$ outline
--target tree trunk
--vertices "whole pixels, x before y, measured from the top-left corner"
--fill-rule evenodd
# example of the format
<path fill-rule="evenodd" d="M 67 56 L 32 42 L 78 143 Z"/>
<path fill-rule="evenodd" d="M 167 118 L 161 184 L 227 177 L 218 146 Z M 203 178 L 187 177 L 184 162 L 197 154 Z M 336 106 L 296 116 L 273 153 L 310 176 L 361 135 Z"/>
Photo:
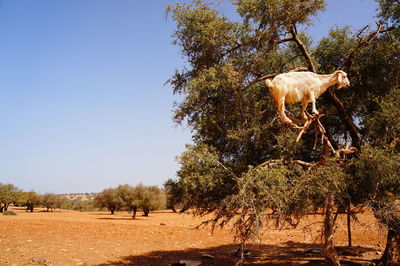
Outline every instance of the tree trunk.
<path fill-rule="evenodd" d="M 135 219 L 136 219 L 136 217 L 137 207 L 134 207 L 133 209 L 133 213 L 132 218 Z"/>
<path fill-rule="evenodd" d="M 115 209 L 114 208 L 110 208 L 111 214 L 114 215 Z"/>
<path fill-rule="evenodd" d="M 348 246 L 351 247 L 352 247 L 352 242 L 351 225 L 351 204 L 349 200 L 347 208 L 347 221 L 348 237 Z"/>
<path fill-rule="evenodd" d="M 329 195 L 325 213 L 324 226 L 323 234 L 324 240 L 324 244 L 323 248 L 325 257 L 325 261 L 330 265 L 335 265 L 339 266 L 340 262 L 336 251 L 334 245 L 334 227 L 335 223 L 334 212 L 333 206 L 334 208 L 334 195 Z"/>
<path fill-rule="evenodd" d="M 390 229 L 389 228 L 388 233 L 386 247 L 384 252 L 382 256 L 379 261 L 378 265 L 391 266 L 400 265 L 400 234 L 395 231 L 396 230 Z"/>
<path fill-rule="evenodd" d="M 189 209 L 185 207 L 183 208 L 178 212 L 183 213 Z"/>
<path fill-rule="evenodd" d="M 144 214 L 145 215 L 142 215 L 147 217 L 150 211 L 148 208 L 144 208 L 143 210 Z"/>

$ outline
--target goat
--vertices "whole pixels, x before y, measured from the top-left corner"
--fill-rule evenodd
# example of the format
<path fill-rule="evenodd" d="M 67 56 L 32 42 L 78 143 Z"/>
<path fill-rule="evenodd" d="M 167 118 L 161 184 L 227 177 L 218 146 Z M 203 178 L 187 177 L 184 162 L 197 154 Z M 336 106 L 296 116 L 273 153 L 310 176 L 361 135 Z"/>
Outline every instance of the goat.
<path fill-rule="evenodd" d="M 350 86 L 350 83 L 345 72 L 340 70 L 338 70 L 333 73 L 328 75 L 321 75 L 310 72 L 290 72 L 277 75 L 273 80 L 267 79 L 266 84 L 269 88 L 270 93 L 277 107 L 280 116 L 283 122 L 295 128 L 301 128 L 291 122 L 293 121 L 287 117 L 285 113 L 285 103 L 290 104 L 301 102 L 302 108 L 303 106 L 302 115 L 303 119 L 307 119 L 306 111 L 308 103 L 312 102 L 312 111 L 315 115 L 319 113 L 316 108 L 316 99 L 324 93 L 330 86 L 338 85 L 338 88 L 342 88 Z"/>

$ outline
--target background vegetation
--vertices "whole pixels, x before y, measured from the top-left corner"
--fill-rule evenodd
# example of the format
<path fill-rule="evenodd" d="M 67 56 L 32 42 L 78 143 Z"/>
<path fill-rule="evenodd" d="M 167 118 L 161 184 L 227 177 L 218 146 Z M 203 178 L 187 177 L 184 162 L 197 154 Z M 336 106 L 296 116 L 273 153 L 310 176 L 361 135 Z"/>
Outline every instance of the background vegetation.
<path fill-rule="evenodd" d="M 36 207 L 45 207 L 47 211 L 53 211 L 57 208 L 81 211 L 94 211 L 97 209 L 108 209 L 113 215 L 116 210 L 133 212 L 133 218 L 135 218 L 137 210 L 142 210 L 145 216 L 149 215 L 150 211 L 162 209 L 166 207 L 166 192 L 156 186 L 145 186 L 141 184 L 135 186 L 125 185 L 121 185 L 116 188 L 112 188 L 106 189 L 99 193 L 93 194 L 85 193 L 78 197 L 74 194 L 60 195 L 49 193 L 41 195 L 33 191 L 25 192 L 10 184 L 0 184 L 0 212 L 11 215 L 8 209 L 10 205 L 18 207 L 26 207 L 27 211 L 33 212 Z"/>

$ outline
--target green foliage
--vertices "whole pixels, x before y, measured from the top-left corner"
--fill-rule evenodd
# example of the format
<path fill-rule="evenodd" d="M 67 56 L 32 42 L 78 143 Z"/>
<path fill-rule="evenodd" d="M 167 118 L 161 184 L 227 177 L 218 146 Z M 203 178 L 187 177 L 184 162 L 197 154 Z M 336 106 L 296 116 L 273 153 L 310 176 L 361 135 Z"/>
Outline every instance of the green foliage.
<path fill-rule="evenodd" d="M 271 34 L 276 37 L 284 33 L 285 33 L 285 27 L 289 24 L 304 24 L 302 23 L 310 24 L 310 18 L 318 14 L 318 13 L 326 7 L 325 1 L 321 0 L 314 1 L 292 0 L 270 0 L 266 1 L 252 0 L 234 0 L 233 3 L 237 6 L 237 10 L 241 17 L 243 17 L 246 23 L 251 23 L 257 26 L 259 30 L 268 30 L 267 34 Z"/>
<path fill-rule="evenodd" d="M 128 211 L 133 211 L 134 213 L 135 214 L 139 204 L 138 194 L 136 189 L 132 186 L 125 184 L 126 185 L 122 185 L 118 186 L 117 191 L 118 196 L 121 198 L 124 206 Z"/>
<path fill-rule="evenodd" d="M 139 184 L 139 185 L 135 187 L 138 204 L 138 207 L 142 209 L 144 213 L 144 216 L 148 216 L 149 212 L 151 211 L 160 209 L 165 208 L 166 200 L 165 192 L 157 187 L 158 186 L 145 186 L 141 184 Z"/>
<path fill-rule="evenodd" d="M 342 64 L 345 59 L 343 56 L 353 49 L 354 49 L 357 44 L 357 40 L 353 38 L 353 34 L 350 30 L 350 26 L 346 26 L 342 28 L 336 27 L 330 30 L 328 36 L 321 39 L 315 52 L 315 57 L 317 58 L 318 68 L 318 72 L 323 73 L 329 74 L 333 72 Z"/>
<path fill-rule="evenodd" d="M 297 226 L 301 218 L 305 215 L 311 212 L 315 212 L 318 208 L 324 208 L 330 195 L 334 195 L 338 199 L 343 199 L 346 194 L 346 187 L 344 181 L 346 177 L 340 166 L 334 160 L 326 162 L 325 167 L 317 168 L 305 172 L 300 166 L 283 164 L 282 161 L 273 162 L 269 167 L 250 167 L 241 177 L 238 181 L 238 192 L 232 195 L 227 197 L 216 211 L 213 222 L 217 221 L 221 226 L 232 220 L 238 232 L 237 237 L 244 241 L 256 236 L 264 227 L 269 221 L 274 220 L 277 226 L 287 224 L 291 226 Z M 338 201 L 337 205 L 344 204 Z"/>
<path fill-rule="evenodd" d="M 47 211 L 52 210 L 53 210 L 56 208 L 61 208 L 61 207 L 63 204 L 64 200 L 61 196 L 51 193 L 47 193 L 43 195 L 42 196 L 42 205 L 47 208 Z"/>
<path fill-rule="evenodd" d="M 400 5 L 398 1 L 396 0 L 379 0 L 380 12 L 379 14 L 381 18 L 382 18 L 389 23 L 391 23 L 396 26 L 400 26 Z"/>
<path fill-rule="evenodd" d="M 354 204 L 359 204 L 363 203 L 375 208 L 379 207 L 384 202 L 394 201 L 400 194 L 400 155 L 399 151 L 395 151 L 392 146 L 389 145 L 383 148 L 378 146 L 374 147 L 369 145 L 364 147 L 363 151 L 363 155 L 360 159 L 351 161 L 346 167 L 346 171 L 350 179 L 349 182 L 349 193 Z"/>
<path fill-rule="evenodd" d="M 129 211 L 133 211 L 133 218 L 135 218 L 137 209 L 141 209 L 144 211 L 144 215 L 147 216 L 150 211 L 165 208 L 166 200 L 166 196 L 164 191 L 160 189 L 156 186 L 145 186 L 141 184 L 134 187 L 127 184 L 121 185 L 116 188 L 118 197 L 122 200 L 124 207 Z"/>
<path fill-rule="evenodd" d="M 180 184 L 179 181 L 171 179 L 166 180 L 163 185 L 166 193 L 166 207 L 173 210 L 175 213 L 177 208 L 184 208 L 184 202 L 185 196 L 183 188 Z"/>
<path fill-rule="evenodd" d="M 236 180 L 232 179 L 231 173 L 223 168 L 222 164 L 219 160 L 219 156 L 217 152 L 209 146 L 205 145 L 192 146 L 188 144 L 187 149 L 179 158 L 179 162 L 181 165 L 178 175 L 181 179 L 180 181 L 185 193 L 191 196 L 186 198 L 185 205 L 190 206 L 194 206 L 211 210 L 216 209 L 225 197 L 233 193 L 234 187 Z"/>
<path fill-rule="evenodd" d="M 118 190 L 114 188 L 108 188 L 110 189 L 106 189 L 101 192 L 97 194 L 93 200 L 93 206 L 99 208 L 106 208 L 110 211 L 113 215 L 115 211 L 120 209 L 123 205 L 123 201 L 119 194 L 118 195 Z"/>
<path fill-rule="evenodd" d="M 295 67 L 307 65 L 296 42 L 290 41 L 281 46 L 279 42 L 290 34 L 290 26 L 295 25 L 297 29 L 309 24 L 311 17 L 316 15 L 325 8 L 325 1 L 236 0 L 237 11 L 242 20 L 233 21 L 219 14 L 209 3 L 199 1 L 167 7 L 177 25 L 174 36 L 188 62 L 188 68 L 178 71 L 169 81 L 175 93 L 183 95 L 183 100 L 176 105 L 174 119 L 177 123 L 187 123 L 193 131 L 194 144 L 188 146 L 179 158 L 180 168 L 177 181 L 169 181 L 165 186 L 172 202 L 178 202 L 195 210 L 197 214 L 215 213 L 211 223 L 223 225 L 233 220 L 237 234 L 244 241 L 256 234 L 268 220 L 273 219 L 280 224 L 287 222 L 295 226 L 300 218 L 311 211 L 327 206 L 328 200 L 335 198 L 335 207 L 341 209 L 350 201 L 354 204 L 375 206 L 376 214 L 387 207 L 399 193 L 398 156 L 394 153 L 399 151 L 399 81 L 400 67 L 399 60 L 400 48 L 397 30 L 378 35 L 367 45 L 359 42 L 373 31 L 372 27 L 356 34 L 350 31 L 350 27 L 334 28 L 315 47 L 311 47 L 311 40 L 305 32 L 298 32 L 297 37 L 301 39 L 316 65 L 319 73 L 330 73 L 343 64 L 345 57 L 352 53 L 352 60 L 348 72 L 351 83 L 351 88 L 334 91 L 359 129 L 360 138 L 370 145 L 362 148 L 361 159 L 338 161 L 325 158 L 327 152 L 318 141 L 314 150 L 314 130 L 310 129 L 298 142 L 294 142 L 298 133 L 281 124 L 272 101 L 264 84 L 251 82 L 266 74 L 285 72 Z M 321 120 L 333 142 L 343 145 L 345 141 L 349 141 L 349 130 L 343 122 L 343 118 L 331 101 L 319 99 L 318 105 L 325 115 Z M 392 1 L 380 1 L 381 16 L 386 24 L 398 25 L 398 6 Z M 296 160 L 313 163 L 319 161 L 316 167 L 306 171 L 296 164 Z M 288 106 L 291 112 L 299 114 L 299 106 Z M 385 162 L 390 165 L 387 172 Z M 265 162 L 264 167 L 257 167 Z"/>
<path fill-rule="evenodd" d="M 383 145 L 390 143 L 394 141 L 400 137 L 400 86 L 396 86 L 386 95 L 379 97 L 375 97 L 376 110 L 371 115 L 366 118 L 365 123 L 366 127 L 368 130 L 368 142 Z"/>
<path fill-rule="evenodd" d="M 78 198 L 72 199 L 74 200 L 68 199 L 64 200 L 61 206 L 62 209 L 73 210 L 84 212 L 90 211 L 94 211 L 93 201 L 91 200 L 82 200 Z"/>
<path fill-rule="evenodd" d="M 8 207 L 11 203 L 15 203 L 18 200 L 20 189 L 11 184 L 4 184 L 0 183 L 0 206 L 1 210 L 7 211 Z"/>
<path fill-rule="evenodd" d="M 20 194 L 19 203 L 21 206 L 25 206 L 30 212 L 33 212 L 34 208 L 40 205 L 42 201 L 42 197 L 37 193 L 33 191 L 29 192 L 21 192 Z"/>
<path fill-rule="evenodd" d="M 3 215 L 12 216 L 16 216 L 17 215 L 14 211 L 10 210 L 6 210 L 8 211 L 4 211 L 3 214 Z"/>

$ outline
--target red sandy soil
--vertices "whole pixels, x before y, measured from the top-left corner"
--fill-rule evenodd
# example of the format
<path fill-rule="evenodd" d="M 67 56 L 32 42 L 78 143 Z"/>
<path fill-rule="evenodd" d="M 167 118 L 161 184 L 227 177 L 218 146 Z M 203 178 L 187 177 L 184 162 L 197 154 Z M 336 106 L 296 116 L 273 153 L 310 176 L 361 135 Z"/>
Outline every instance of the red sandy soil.
<path fill-rule="evenodd" d="M 184 260 L 202 261 L 202 265 L 234 265 L 238 258 L 234 255 L 239 246 L 233 242 L 233 233 L 228 229 L 218 229 L 212 235 L 209 228 L 195 228 L 203 221 L 188 214 L 178 214 L 168 210 L 153 212 L 147 217 L 138 216 L 136 220 L 132 219 L 130 214 L 123 212 L 112 215 L 106 212 L 89 212 L 63 211 L 46 212 L 40 209 L 31 214 L 20 208 L 11 208 L 18 215 L 14 216 L 0 215 L 0 265 L 169 265 Z M 251 253 L 246 259 L 245 265 L 325 265 L 321 251 L 319 233 L 321 226 L 321 216 L 310 215 L 296 229 L 275 229 L 272 225 L 259 240 L 247 246 Z M 335 236 L 335 240 L 342 264 L 357 265 L 353 263 L 368 263 L 380 257 L 385 247 L 386 231 L 378 227 L 372 213 L 366 212 L 358 215 L 359 221 L 352 224 L 353 248 L 347 248 L 347 234 L 345 216 L 338 218 L 338 226 Z"/>

